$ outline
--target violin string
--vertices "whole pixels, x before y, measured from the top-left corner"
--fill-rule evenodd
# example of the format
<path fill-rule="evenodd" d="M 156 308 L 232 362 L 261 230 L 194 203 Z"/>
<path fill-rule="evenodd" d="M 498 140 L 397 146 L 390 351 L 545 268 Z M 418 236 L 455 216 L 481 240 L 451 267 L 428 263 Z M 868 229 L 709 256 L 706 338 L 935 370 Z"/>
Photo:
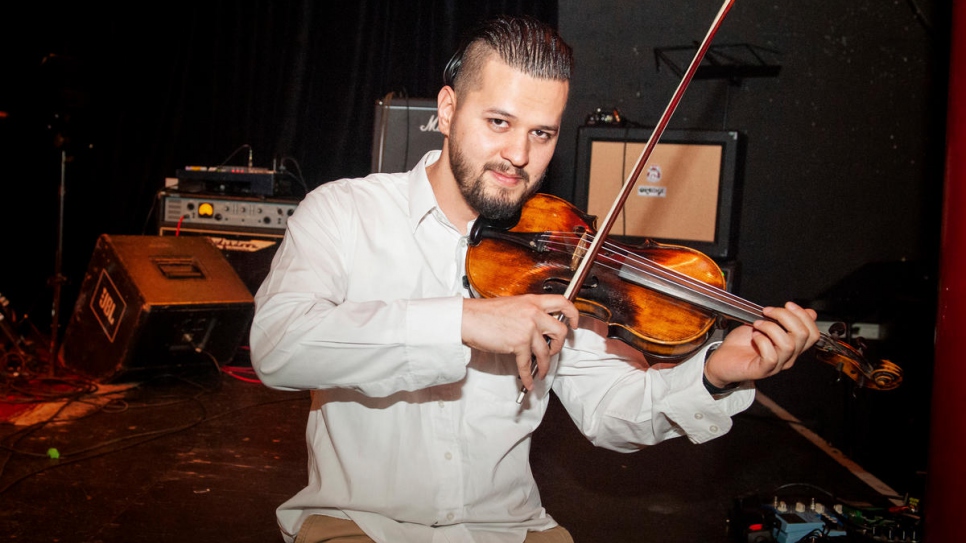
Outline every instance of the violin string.
<path fill-rule="evenodd" d="M 629 252 L 626 248 L 605 240 L 604 247 L 613 253 L 618 254 L 624 258 L 623 262 L 607 254 L 598 254 L 598 264 L 617 273 L 621 266 L 627 266 L 636 272 L 652 276 L 668 275 L 687 288 L 710 299 L 721 301 L 736 310 L 743 311 L 763 317 L 763 307 L 724 290 L 691 277 Z M 552 250 L 573 255 L 577 243 L 582 240 L 583 236 L 567 232 L 548 232 L 543 235 L 548 240 L 543 244 Z M 845 348 L 825 332 L 820 332 L 821 339 L 816 346 L 854 360 L 855 354 Z M 560 238 L 564 241 L 552 241 Z"/>
<path fill-rule="evenodd" d="M 617 266 L 626 267 L 643 274 L 653 276 L 671 276 L 674 281 L 709 298 L 719 299 L 734 308 L 760 313 L 761 308 L 712 285 L 705 283 L 686 275 L 629 252 L 623 247 L 605 241 L 604 246 L 611 252 L 624 257 L 623 261 L 609 255 L 599 255 L 601 259 L 606 259 L 615 265 L 606 266 L 610 269 L 617 271 Z M 560 235 L 553 234 L 557 237 L 580 239 L 579 236 L 566 234 Z M 564 243 L 568 253 L 572 253 L 568 244 Z"/>
<path fill-rule="evenodd" d="M 622 267 L 629 267 L 637 272 L 659 278 L 669 276 L 686 288 L 690 288 L 694 292 L 730 305 L 734 309 L 746 311 L 764 317 L 762 313 L 763 307 L 733 294 L 725 290 L 703 282 L 659 264 L 649 259 L 632 253 L 626 248 L 605 240 L 603 246 L 609 253 L 598 253 L 598 265 L 618 273 Z M 867 378 L 873 379 L 874 366 L 860 353 L 851 349 L 825 332 L 820 332 L 820 339 L 815 346 L 822 350 L 838 355 L 852 362 L 852 366 Z M 564 254 L 573 255 L 581 241 L 586 241 L 585 236 L 568 232 L 545 232 L 538 236 L 539 245 L 550 251 Z M 622 259 L 615 258 L 612 254 L 619 255 Z"/>
<path fill-rule="evenodd" d="M 758 316 L 762 315 L 762 307 L 736 296 L 725 290 L 690 277 L 656 263 L 650 260 L 628 252 L 622 248 L 615 246 L 615 251 L 623 255 L 626 263 L 629 259 L 638 266 L 637 271 L 646 270 L 659 270 L 663 273 L 673 275 L 682 282 L 686 282 L 692 290 L 698 291 L 706 296 L 727 304 L 733 308 L 753 313 Z M 610 244 L 605 242 L 605 246 L 610 248 Z"/>
<path fill-rule="evenodd" d="M 626 266 L 642 274 L 661 279 L 669 276 L 675 281 L 697 293 L 729 305 L 733 308 L 762 316 L 763 307 L 741 298 L 725 290 L 703 282 L 633 253 L 623 246 L 604 240 L 603 247 L 608 249 L 608 253 L 598 253 L 597 265 L 618 273 Z M 851 366 L 868 379 L 873 379 L 875 368 L 862 354 L 847 346 L 827 333 L 820 332 L 820 340 L 814 345 L 821 350 L 838 355 L 851 362 Z M 568 232 L 543 232 L 537 236 L 537 246 L 554 253 L 574 255 L 579 244 L 588 240 L 584 235 Z M 885 374 L 897 374 L 896 370 L 879 363 Z M 611 254 L 620 256 L 620 259 Z"/>
<path fill-rule="evenodd" d="M 739 311 L 743 310 L 763 317 L 763 307 L 712 285 L 705 283 L 630 252 L 625 248 L 605 240 L 604 248 L 623 257 L 623 262 L 607 253 L 598 253 L 598 265 L 618 273 L 621 267 L 628 266 L 637 272 L 655 277 L 669 275 L 691 290 L 712 299 L 716 299 Z M 820 332 L 820 340 L 815 344 L 819 349 L 845 357 L 859 366 L 859 371 L 867 376 L 871 376 L 872 367 L 864 358 L 849 350 L 825 332 Z M 565 232 L 548 232 L 540 236 L 543 240 L 541 245 L 554 252 L 572 255 L 583 236 Z"/>
<path fill-rule="evenodd" d="M 599 260 L 607 258 L 607 268 L 618 272 L 618 266 L 626 266 L 635 271 L 652 277 L 671 276 L 674 281 L 691 290 L 708 298 L 720 301 L 735 309 L 744 311 L 761 316 L 763 307 L 743 299 L 725 290 L 703 282 L 656 263 L 649 259 L 631 253 L 621 246 L 605 241 L 604 247 L 613 253 L 618 254 L 624 258 L 623 262 L 609 255 L 599 255 Z M 558 239 L 565 240 L 557 243 L 563 247 L 562 251 L 572 254 L 576 245 L 584 237 L 579 235 L 566 232 L 552 232 L 547 234 L 549 240 Z M 548 246 L 552 246 L 555 242 L 549 241 Z"/>

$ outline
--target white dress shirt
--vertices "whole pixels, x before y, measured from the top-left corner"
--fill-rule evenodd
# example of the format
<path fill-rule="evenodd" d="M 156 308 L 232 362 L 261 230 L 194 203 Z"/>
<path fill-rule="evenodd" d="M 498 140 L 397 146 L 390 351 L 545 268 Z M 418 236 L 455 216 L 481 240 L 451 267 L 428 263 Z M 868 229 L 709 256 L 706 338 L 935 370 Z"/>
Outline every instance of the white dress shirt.
<path fill-rule="evenodd" d="M 329 182 L 309 193 L 288 221 L 288 229 L 267 277 L 255 296 L 256 309 L 250 342 L 253 365 L 266 386 L 286 390 L 313 389 L 313 400 L 307 423 L 308 485 L 276 511 L 285 541 L 292 541 L 303 519 L 314 513 L 352 519 L 377 542 L 522 542 L 526 531 L 549 529 L 557 524 L 544 510 L 529 464 L 530 438 L 545 413 L 551 387 L 582 432 L 597 446 L 628 452 L 680 435 L 699 443 L 726 433 L 732 425 L 730 416 L 750 406 L 754 393 L 750 385 L 717 401 L 702 386 L 704 348 L 679 365 L 649 368 L 638 352 L 620 342 L 601 337 L 607 327 L 588 317 L 581 318 L 581 328 L 572 332 L 546 379 L 539 380 L 521 405 L 516 402 L 520 384 L 514 357 L 473 351 L 461 343 L 462 300 L 469 295 L 462 282 L 467 241 L 440 211 L 424 169 L 440 157 L 438 151 L 428 153 L 411 172 Z"/>

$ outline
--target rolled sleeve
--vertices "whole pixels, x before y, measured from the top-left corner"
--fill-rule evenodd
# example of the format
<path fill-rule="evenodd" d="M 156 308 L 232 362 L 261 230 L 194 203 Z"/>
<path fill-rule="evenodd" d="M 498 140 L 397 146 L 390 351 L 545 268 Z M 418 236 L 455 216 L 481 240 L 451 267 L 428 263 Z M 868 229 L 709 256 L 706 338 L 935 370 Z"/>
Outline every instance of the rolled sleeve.
<path fill-rule="evenodd" d="M 554 390 L 583 434 L 597 446 L 621 452 L 631 452 L 674 437 L 687 436 L 691 442 L 701 443 L 725 434 L 732 428 L 731 417 L 749 407 L 754 398 L 753 384 L 742 385 L 726 397 L 715 399 L 705 388 L 702 382 L 705 352 L 718 343 L 709 343 L 678 364 L 663 363 L 648 365 L 641 353 L 615 339 L 607 339 L 592 330 L 577 330 L 561 360 L 553 386 Z"/>

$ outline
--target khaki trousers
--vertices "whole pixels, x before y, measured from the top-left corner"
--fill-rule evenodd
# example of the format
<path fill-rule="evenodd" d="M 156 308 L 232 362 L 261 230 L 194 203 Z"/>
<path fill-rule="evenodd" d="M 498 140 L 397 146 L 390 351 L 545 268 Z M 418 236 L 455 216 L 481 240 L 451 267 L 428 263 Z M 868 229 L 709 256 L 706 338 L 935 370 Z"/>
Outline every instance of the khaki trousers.
<path fill-rule="evenodd" d="M 295 543 L 375 543 L 353 521 L 321 515 L 312 515 L 305 520 L 296 537 Z M 567 530 L 560 525 L 552 529 L 540 532 L 529 531 L 524 543 L 575 543 Z"/>

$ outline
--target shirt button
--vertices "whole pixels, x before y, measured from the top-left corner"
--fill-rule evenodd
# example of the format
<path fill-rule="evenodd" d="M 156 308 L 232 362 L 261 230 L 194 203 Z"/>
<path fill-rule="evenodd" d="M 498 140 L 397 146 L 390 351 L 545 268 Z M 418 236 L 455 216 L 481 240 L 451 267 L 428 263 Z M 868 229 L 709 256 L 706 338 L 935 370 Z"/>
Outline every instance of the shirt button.
<path fill-rule="evenodd" d="M 446 517 L 449 521 L 453 520 L 453 519 L 455 515 L 452 513 L 448 513 Z"/>
<path fill-rule="evenodd" d="M 438 403 L 438 404 L 440 408 L 444 408 L 445 406 L 445 402 L 443 400 L 439 400 Z"/>
<path fill-rule="evenodd" d="M 444 457 L 446 460 L 450 460 L 452 459 L 452 455 L 450 452 L 446 452 L 444 455 Z"/>
<path fill-rule="evenodd" d="M 711 425 L 709 428 L 710 432 L 715 433 L 717 433 L 719 429 L 716 425 Z"/>
<path fill-rule="evenodd" d="M 694 414 L 694 418 L 697 420 L 700 420 L 704 418 L 704 416 L 703 414 L 699 412 Z"/>

